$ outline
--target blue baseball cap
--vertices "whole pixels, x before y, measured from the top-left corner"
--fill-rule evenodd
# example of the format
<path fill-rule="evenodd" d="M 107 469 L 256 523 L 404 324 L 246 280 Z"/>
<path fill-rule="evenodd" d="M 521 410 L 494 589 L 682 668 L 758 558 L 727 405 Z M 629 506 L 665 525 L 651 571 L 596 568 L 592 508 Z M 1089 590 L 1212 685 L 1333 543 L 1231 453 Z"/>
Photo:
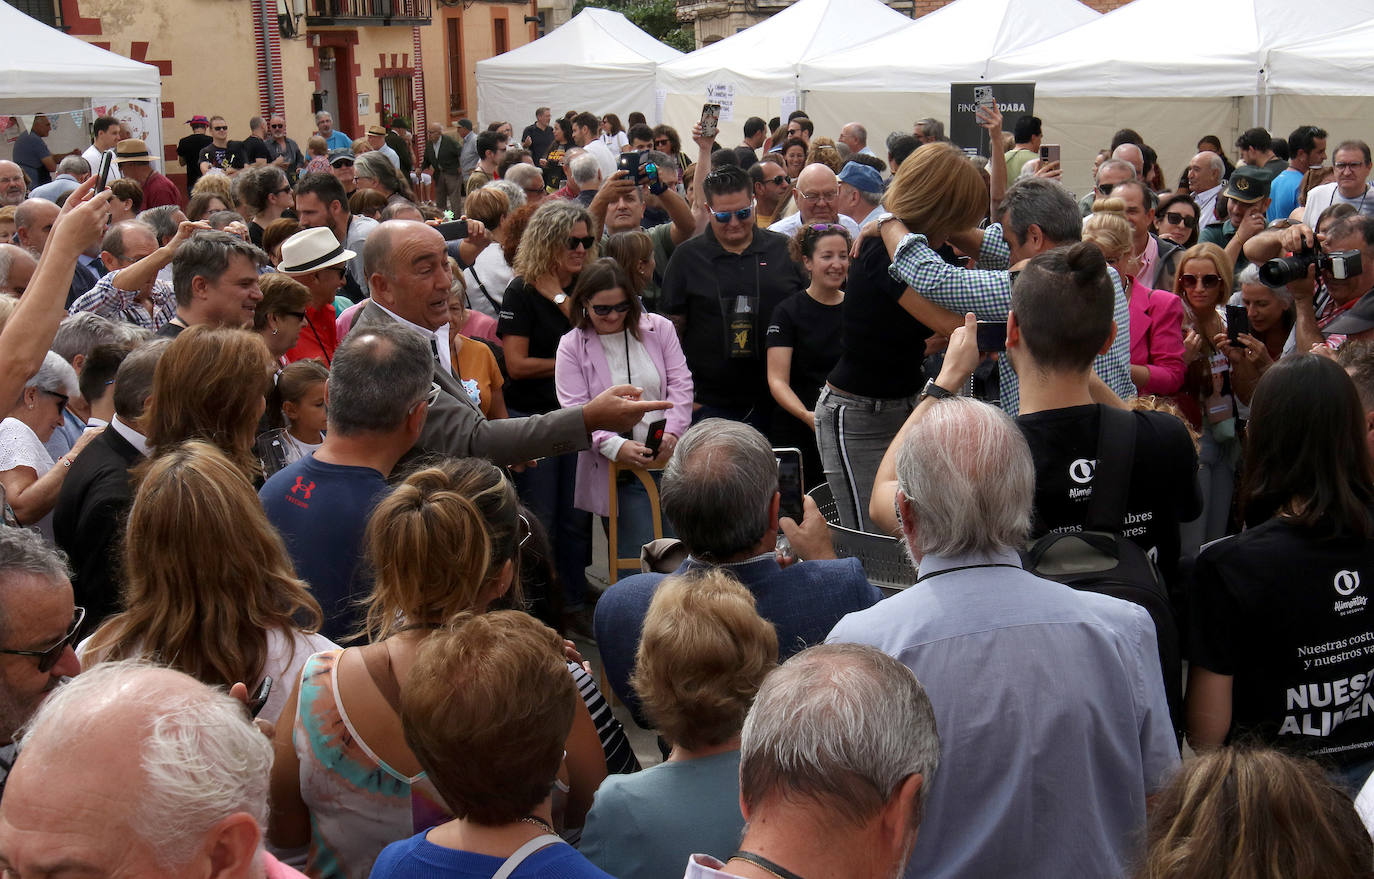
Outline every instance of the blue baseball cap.
<path fill-rule="evenodd" d="M 851 161 L 845 164 L 838 176 L 839 182 L 846 183 L 852 186 L 861 192 L 872 194 L 882 193 L 884 189 L 884 184 L 878 172 L 870 166 Z"/>

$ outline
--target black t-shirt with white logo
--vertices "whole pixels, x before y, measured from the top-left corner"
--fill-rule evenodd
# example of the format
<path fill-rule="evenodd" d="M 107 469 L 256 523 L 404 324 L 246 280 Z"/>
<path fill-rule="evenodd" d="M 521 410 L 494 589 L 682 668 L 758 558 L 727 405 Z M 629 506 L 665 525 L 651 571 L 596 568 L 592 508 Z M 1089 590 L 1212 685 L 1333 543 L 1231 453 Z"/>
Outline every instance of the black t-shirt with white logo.
<path fill-rule="evenodd" d="M 1216 674 L 1233 676 L 1232 722 L 1228 740 L 1257 738 L 1264 743 L 1310 756 L 1341 770 L 1374 759 L 1374 605 L 1374 540 L 1352 539 L 1320 540 L 1279 518 L 1205 547 L 1197 559 L 1190 587 L 1189 661 Z"/>
<path fill-rule="evenodd" d="M 1137 433 L 1128 497 L 1126 518 L 1120 533 L 1133 541 L 1155 560 L 1165 581 L 1172 587 L 1177 581 L 1180 549 L 1179 523 L 1195 519 L 1202 510 L 1197 480 L 1198 458 L 1186 428 L 1177 418 L 1166 413 L 1141 411 L 1135 413 Z M 1099 454 L 1099 406 L 1089 405 L 1049 410 L 1019 416 L 1016 421 L 1029 445 L 1036 471 L 1034 538 L 1052 532 L 1083 530 Z"/>

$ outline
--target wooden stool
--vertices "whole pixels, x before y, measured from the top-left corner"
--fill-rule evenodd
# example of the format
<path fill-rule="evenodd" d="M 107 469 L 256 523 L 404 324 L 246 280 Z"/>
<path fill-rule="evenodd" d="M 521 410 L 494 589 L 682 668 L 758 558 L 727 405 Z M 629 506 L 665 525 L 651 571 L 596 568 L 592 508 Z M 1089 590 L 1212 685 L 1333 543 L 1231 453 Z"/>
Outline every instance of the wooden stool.
<path fill-rule="evenodd" d="M 651 471 L 640 467 L 621 465 L 611 460 L 609 469 L 608 552 L 608 585 L 617 582 L 621 568 L 629 567 L 638 573 L 641 561 L 638 555 L 632 558 L 618 557 L 618 475 L 623 472 L 632 473 L 642 482 L 650 500 L 654 539 L 663 538 L 662 520 L 658 488 Z"/>

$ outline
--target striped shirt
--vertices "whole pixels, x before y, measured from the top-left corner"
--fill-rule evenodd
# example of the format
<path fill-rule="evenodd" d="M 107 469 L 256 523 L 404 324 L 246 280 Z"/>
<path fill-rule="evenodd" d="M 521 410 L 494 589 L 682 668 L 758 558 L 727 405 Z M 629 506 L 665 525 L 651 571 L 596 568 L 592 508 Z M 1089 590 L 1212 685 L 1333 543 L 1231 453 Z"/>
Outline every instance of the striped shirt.
<path fill-rule="evenodd" d="M 69 315 L 81 312 L 92 312 L 113 321 L 129 323 L 155 332 L 175 316 L 177 306 L 172 284 L 160 279 L 154 280 L 151 297 L 153 308 L 151 313 L 143 303 L 136 301 L 141 291 L 126 291 L 115 286 L 115 280 L 121 272 L 113 271 L 100 278 L 96 285 L 75 300 L 69 309 Z"/>

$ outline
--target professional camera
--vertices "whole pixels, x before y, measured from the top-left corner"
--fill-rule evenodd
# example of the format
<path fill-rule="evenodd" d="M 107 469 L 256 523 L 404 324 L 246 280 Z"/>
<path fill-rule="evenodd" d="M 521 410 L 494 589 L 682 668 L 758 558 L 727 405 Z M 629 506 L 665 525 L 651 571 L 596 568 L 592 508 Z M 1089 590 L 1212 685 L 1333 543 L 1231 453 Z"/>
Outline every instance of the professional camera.
<path fill-rule="evenodd" d="M 1323 252 L 1319 244 L 1304 247 L 1292 256 L 1272 259 L 1262 265 L 1259 269 L 1260 280 L 1269 287 L 1276 288 L 1305 277 L 1310 267 L 1315 264 L 1319 272 L 1329 279 L 1342 280 L 1358 276 L 1362 271 L 1360 250 L 1350 250 L 1327 253 Z"/>

